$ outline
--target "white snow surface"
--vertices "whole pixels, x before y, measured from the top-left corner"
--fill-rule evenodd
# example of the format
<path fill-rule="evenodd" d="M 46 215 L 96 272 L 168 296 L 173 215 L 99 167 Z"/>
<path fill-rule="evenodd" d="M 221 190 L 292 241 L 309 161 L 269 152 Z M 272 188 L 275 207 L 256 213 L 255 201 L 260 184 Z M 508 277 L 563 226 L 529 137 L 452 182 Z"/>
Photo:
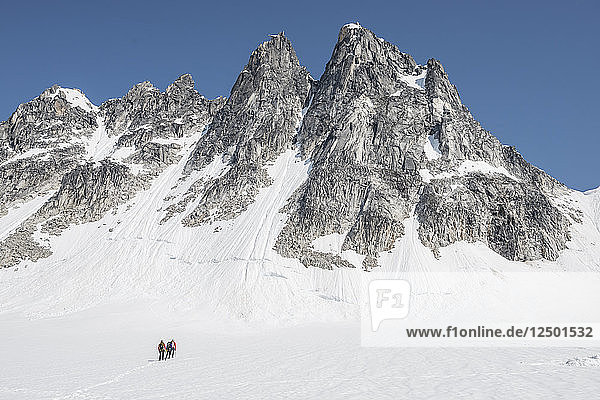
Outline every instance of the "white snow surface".
<path fill-rule="evenodd" d="M 69 103 L 74 107 L 79 107 L 85 111 L 90 112 L 95 111 L 99 108 L 93 104 L 85 95 L 82 91 L 78 89 L 64 88 L 60 87 L 55 93 L 51 94 L 47 94 L 45 95 L 51 98 L 57 96 L 61 92 L 64 94 L 67 101 Z"/>
<path fill-rule="evenodd" d="M 435 178 L 429 169 L 427 169 L 423 168 L 418 171 L 422 179 L 425 183 L 427 183 L 431 182 L 431 180 L 435 179 Z"/>
<path fill-rule="evenodd" d="M 100 161 L 106 158 L 116 150 L 116 144 L 119 137 L 116 135 L 109 136 L 106 130 L 103 117 L 98 115 L 97 120 L 98 127 L 90 137 L 84 137 L 82 140 L 86 150 L 87 158 L 88 158 L 94 161 Z"/>
<path fill-rule="evenodd" d="M 519 181 L 519 179 L 510 173 L 503 167 L 496 167 L 484 161 L 465 160 L 454 170 L 433 175 L 429 169 L 420 169 L 419 172 L 424 182 L 429 182 L 434 179 L 446 179 L 471 173 L 476 172 L 487 174 L 494 173 L 503 175 L 515 181 Z M 426 141 L 424 149 L 427 158 L 430 160 L 436 159 L 436 153 L 432 144 L 431 146 L 431 141 L 436 142 L 430 135 L 430 141 Z M 440 153 L 437 157 L 441 155 Z"/>
<path fill-rule="evenodd" d="M 314 240 L 312 244 L 314 250 L 328 253 L 337 254 L 342 251 L 342 245 L 347 235 L 347 232 L 343 234 L 337 233 L 333 233 L 328 235 L 322 236 Z"/>
<path fill-rule="evenodd" d="M 180 181 L 185 163 L 200 134 L 181 139 L 185 153 L 177 164 L 169 166 L 153 182 L 150 188 L 96 222 L 72 226 L 61 235 L 48 237 L 54 254 L 48 258 L 20 264 L 18 269 L 0 271 L 0 333 L 4 341 L 0 380 L 0 398 L 22 399 L 179 398 L 390 398 L 480 397 L 551 397 L 567 392 L 571 398 L 585 398 L 598 390 L 597 367 L 592 359 L 599 351 L 585 348 L 545 349 L 375 349 L 361 348 L 358 323 L 360 295 L 373 275 L 360 269 L 363 256 L 341 249 L 346 231 L 314 239 L 313 249 L 340 255 L 358 268 L 326 270 L 304 267 L 299 261 L 282 257 L 272 248 L 288 216 L 280 211 L 293 192 L 306 180 L 311 165 L 290 148 L 267 167 L 274 184 L 260 190 L 255 202 L 236 219 L 190 228 L 180 223 L 200 200 L 189 203 L 185 212 L 161 224 L 168 195 L 182 195 L 194 181 L 222 175 L 228 168 L 221 155 L 184 181 Z M 555 202 L 576 207 L 583 213 L 583 223 L 572 223 L 570 242 L 557 261 L 515 262 L 506 260 L 482 243 L 459 242 L 440 249 L 439 259 L 418 238 L 418 221 L 413 217 L 404 220 L 405 232 L 390 251 L 379 253 L 380 272 L 391 274 L 437 271 L 460 273 L 462 288 L 482 288 L 482 282 L 471 278 L 470 272 L 487 273 L 492 283 L 504 272 L 533 271 L 600 271 L 599 195 L 572 191 Z M 0 217 L 1 235 L 6 235 L 44 203 L 45 196 L 31 200 Z M 102 125 L 87 143 L 88 156 L 97 161 L 106 155 L 119 158 Z M 162 363 L 155 362 L 157 341 L 174 337 L 178 343 L 178 358 Z M 467 162 L 455 173 L 505 171 L 486 164 Z M 472 298 L 484 310 L 481 297 Z"/>
<path fill-rule="evenodd" d="M 600 187 L 597 188 L 593 189 L 583 192 L 587 195 L 600 195 Z"/>
<path fill-rule="evenodd" d="M 91 103 L 83 93 L 78 89 L 74 89 L 62 88 L 58 89 L 65 94 L 67 100 L 71 105 L 75 107 L 79 107 L 88 112 L 95 110 L 97 107 Z"/>
<path fill-rule="evenodd" d="M 434 160 L 440 158 L 442 154 L 439 148 L 440 143 L 433 135 L 429 135 L 427 139 L 424 144 L 424 151 L 426 156 L 428 160 Z"/>
<path fill-rule="evenodd" d="M 600 188 L 596 188 L 596 189 L 585 192 L 585 194 L 590 204 L 590 214 L 592 219 L 595 223 L 598 230 L 600 230 Z"/>
<path fill-rule="evenodd" d="M 493 166 L 488 163 L 484 161 L 478 161 L 466 160 L 461 163 L 458 169 L 458 174 L 462 175 L 473 172 L 492 173 L 497 173 L 505 176 L 516 181 L 520 180 L 514 176 L 507 171 L 504 167 L 499 167 Z"/>
<path fill-rule="evenodd" d="M 41 154 L 47 153 L 49 149 L 37 148 L 33 148 L 21 153 L 20 153 L 5 161 L 1 163 L 0 162 L 0 166 L 6 165 L 18 160 L 32 157 Z"/>
<path fill-rule="evenodd" d="M 410 87 L 421 90 L 424 90 L 425 80 L 427 73 L 427 69 L 422 66 L 421 72 L 417 75 L 401 75 L 400 79 Z M 400 95 L 400 92 L 397 92 L 392 95 Z"/>
<path fill-rule="evenodd" d="M 15 315 L 0 315 L 0 334 L 3 339 L 2 373 L 0 377 L 0 398 L 13 400 L 120 399 L 343 399 L 408 398 L 412 399 L 453 398 L 554 398 L 591 399 L 598 390 L 597 350 L 578 348 L 509 348 L 500 350 L 493 348 L 360 348 L 358 323 L 354 322 L 317 322 L 291 327 L 265 327 L 212 319 L 204 314 L 178 314 L 156 301 L 147 303 L 106 306 L 60 318 L 28 320 Z M 177 341 L 176 358 L 159 362 L 155 349 L 160 339 Z"/>
<path fill-rule="evenodd" d="M 348 232 L 343 233 L 334 233 L 316 238 L 312 243 L 313 249 L 320 252 L 328 253 L 337 255 L 354 265 L 357 268 L 362 268 L 362 263 L 365 257 L 364 255 L 361 255 L 352 250 L 342 250 L 342 246 Z"/>
<path fill-rule="evenodd" d="M 50 192 L 39 196 L 9 209 L 7 214 L 0 217 L 0 240 L 4 240 L 8 236 L 24 221 L 33 214 L 51 197 L 54 192 Z"/>
<path fill-rule="evenodd" d="M 351 29 L 355 29 L 362 28 L 360 24 L 357 22 L 355 23 L 349 23 L 344 25 L 343 27 L 346 28 Z"/>
<path fill-rule="evenodd" d="M 123 146 L 125 147 L 120 147 L 114 150 L 110 155 L 110 159 L 114 160 L 115 161 L 121 161 L 121 162 L 133 154 L 136 150 L 135 146 Z"/>
<path fill-rule="evenodd" d="M 585 367 L 593 367 L 600 368 L 600 355 L 592 355 L 594 356 L 582 357 L 581 358 L 577 357 L 572 359 L 567 360 L 565 364 L 570 366 Z"/>

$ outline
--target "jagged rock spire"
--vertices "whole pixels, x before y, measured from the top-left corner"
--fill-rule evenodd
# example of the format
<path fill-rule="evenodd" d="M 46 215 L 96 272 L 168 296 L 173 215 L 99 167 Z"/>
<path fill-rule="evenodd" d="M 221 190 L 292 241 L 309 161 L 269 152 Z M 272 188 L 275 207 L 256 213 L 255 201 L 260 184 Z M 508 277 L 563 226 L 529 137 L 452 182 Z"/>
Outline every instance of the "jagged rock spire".
<path fill-rule="evenodd" d="M 321 122 L 325 115 L 330 115 L 331 104 L 342 104 L 346 107 L 357 101 L 362 104 L 375 104 L 379 98 L 384 98 L 404 87 L 403 78 L 420 73 L 421 69 L 410 55 L 402 52 L 395 46 L 379 38 L 371 31 L 356 24 L 347 24 L 341 28 L 333 53 L 320 80 L 311 107 L 307 113 L 303 127 L 299 135 L 299 142 L 304 156 L 309 157 L 317 143 L 323 140 L 330 132 Z"/>
<path fill-rule="evenodd" d="M 272 145 L 273 149 L 266 149 L 264 156 L 268 159 L 291 143 L 291 138 L 296 134 L 296 125 L 300 116 L 300 112 L 308 94 L 312 80 L 305 68 L 301 67 L 290 41 L 280 33 L 260 45 L 251 55 L 248 63 L 239 75 L 223 108 L 215 117 L 214 121 L 206 135 L 200 141 L 186 166 L 186 171 L 201 168 L 211 162 L 216 153 L 223 153 L 230 145 L 238 146 L 250 141 L 261 138 Z"/>
<path fill-rule="evenodd" d="M 462 105 L 458 92 L 455 86 L 451 84 L 447 75 L 441 63 L 437 60 L 432 58 L 427 63 L 427 76 L 425 82 L 425 88 L 428 99 L 432 99 L 432 114 L 436 120 L 441 120 L 445 108 L 448 112 L 451 109 L 456 110 L 460 109 Z"/>
<path fill-rule="evenodd" d="M 0 124 L 0 214 L 10 205 L 50 189 L 59 191 L 29 224 L 0 244 L 0 255 L 7 254 L 10 263 L 47 256 L 38 246 L 31 246 L 34 228 L 40 223 L 57 232 L 70 224 L 99 218 L 110 208 L 115 208 L 165 169 L 189 153 L 182 180 L 188 187 L 166 196 L 180 201 L 165 206 L 163 221 L 176 213 L 187 213 L 177 222 L 189 226 L 238 217 L 254 200 L 259 190 L 272 183 L 266 167 L 284 152 L 297 146 L 311 165 L 307 179 L 289 200 L 284 210 L 289 216 L 274 245 L 280 255 L 299 259 L 305 265 L 325 268 L 358 266 L 355 260 L 362 258 L 362 268 L 376 267 L 380 253 L 392 249 L 404 233 L 406 218 L 416 218 L 420 241 L 435 251 L 457 241 L 480 241 L 510 260 L 556 259 L 569 240 L 569 224 L 578 217 L 553 200 L 566 191 L 558 182 L 525 161 L 514 148 L 504 146 L 472 117 L 439 61 L 432 59 L 424 66 L 357 23 L 343 26 L 321 79 L 316 83 L 301 65 L 291 44 L 282 31 L 258 46 L 234 84 L 229 98 L 209 101 L 199 94 L 189 73 L 178 78 L 163 93 L 147 81 L 134 86 L 123 98 L 110 100 L 97 109 L 79 101 L 81 93 L 54 87 L 34 101 L 21 105 L 9 120 Z M 340 255 L 315 250 L 315 240 L 330 233 L 342 236 Z M 352 260 L 343 257 L 342 250 L 356 253 Z M 199 137 L 190 155 L 189 139 Z M 224 166 L 213 174 L 213 166 Z"/>
<path fill-rule="evenodd" d="M 219 156 L 232 167 L 223 177 L 216 178 L 206 185 L 206 191 L 198 207 L 184 222 L 189 225 L 196 225 L 210 218 L 227 219 L 235 217 L 252 202 L 259 188 L 270 184 L 270 179 L 263 167 L 266 162 L 274 159 L 291 146 L 302 116 L 301 111 L 307 99 L 312 80 L 306 69 L 300 65 L 292 45 L 282 32 L 263 43 L 251 54 L 248 64 L 239 75 L 224 106 L 216 116 L 208 131 L 197 144 L 185 168 L 185 172 L 202 169 Z"/>
<path fill-rule="evenodd" d="M 411 57 L 356 23 L 342 26 L 331 58 L 320 81 L 298 137 L 303 156 L 311 159 L 313 167 L 305 184 L 299 189 L 287 208 L 290 216 L 277 242 L 277 249 L 285 256 L 298 257 L 315 266 L 329 265 L 328 256 L 311 250 L 313 239 L 334 233 L 345 235 L 342 249 L 355 251 L 365 256 L 363 267 L 372 267 L 379 252 L 391 249 L 395 241 L 403 235 L 403 222 L 415 209 L 420 222 L 419 231 L 422 242 L 434 249 L 462 240 L 481 240 L 506 258 L 518 260 L 556 258 L 568 239 L 568 222 L 546 197 L 556 186 L 551 178 L 527 164 L 513 149 L 503 147 L 496 138 L 482 128 L 462 104 L 455 86 L 451 84 L 440 62 L 434 59 L 429 60 L 426 67 L 417 65 Z M 539 209 L 544 209 L 545 217 L 529 218 Z M 416 82 L 423 77 L 425 81 L 424 88 Z M 518 207 L 509 205 L 517 198 Z M 482 170 L 499 172 L 475 173 Z M 485 193 L 484 187 L 494 194 Z"/>
<path fill-rule="evenodd" d="M 168 93 L 176 89 L 185 90 L 192 90 L 194 89 L 195 83 L 191 74 L 185 74 L 182 75 L 178 78 L 170 85 L 169 86 L 166 91 Z"/>

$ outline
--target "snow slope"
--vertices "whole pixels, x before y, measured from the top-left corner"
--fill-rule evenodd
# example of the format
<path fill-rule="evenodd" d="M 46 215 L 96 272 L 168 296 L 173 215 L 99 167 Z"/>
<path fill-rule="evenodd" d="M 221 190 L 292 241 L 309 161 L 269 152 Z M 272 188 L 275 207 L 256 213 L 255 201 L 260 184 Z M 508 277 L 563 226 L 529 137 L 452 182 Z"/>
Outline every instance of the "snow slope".
<path fill-rule="evenodd" d="M 584 194 L 588 197 L 589 209 L 589 214 L 593 221 L 595 221 L 597 229 L 600 231 L 600 187 L 586 192 Z"/>
<path fill-rule="evenodd" d="M 17 206 L 10 208 L 5 216 L 0 216 L 0 240 L 5 238 L 17 228 L 26 219 L 34 213 L 52 196 L 53 192 L 37 197 Z"/>
<path fill-rule="evenodd" d="M 48 238 L 55 253 L 49 258 L 21 269 L 12 274 L 2 274 L 0 294 L 5 307 L 27 310 L 31 314 L 56 315 L 85 308 L 111 299 L 169 297 L 172 304 L 180 306 L 198 306 L 210 299 L 214 308 L 233 307 L 243 317 L 256 307 L 248 298 L 256 296 L 253 302 L 270 303 L 281 308 L 287 305 L 280 300 L 287 298 L 293 299 L 299 281 L 309 282 L 311 276 L 295 262 L 284 261 L 271 249 L 277 234 L 283 225 L 285 216 L 278 212 L 286 200 L 305 178 L 309 165 L 296 156 L 296 152 L 291 150 L 279 158 L 269 170 L 275 182 L 259 194 L 255 203 L 241 216 L 235 220 L 192 229 L 181 226 L 182 215 L 173 218 L 163 225 L 159 223 L 165 214 L 159 211 L 164 204 L 164 199 L 180 176 L 187 157 L 182 158 L 179 164 L 171 166 L 156 180 L 148 191 L 142 192 L 128 204 L 123 205 L 115 214 L 108 213 L 101 221 L 71 227 L 62 236 Z M 212 163 L 203 172 L 206 176 L 215 175 L 212 169 L 223 170 L 218 164 Z"/>
<path fill-rule="evenodd" d="M 81 90 L 74 88 L 69 88 L 55 87 L 58 89 L 52 93 L 48 91 L 45 92 L 41 95 L 47 98 L 53 98 L 57 96 L 61 93 L 63 94 L 67 102 L 70 103 L 72 107 L 79 107 L 83 110 L 87 112 L 94 111 L 99 108 L 91 102 Z"/>
<path fill-rule="evenodd" d="M 35 236 L 51 241 L 53 256 L 0 273 L 0 333 L 4 341 L 4 353 L 0 363 L 0 398 L 23 399 L 259 398 L 474 398 L 515 398 L 554 397 L 587 398 L 598 390 L 598 349 L 583 348 L 523 349 L 464 348 L 386 349 L 360 347 L 359 306 L 363 289 L 376 274 L 363 272 L 359 254 L 342 250 L 345 233 L 324 236 L 313 241 L 313 249 L 339 255 L 360 268 L 328 270 L 303 267 L 297 260 L 281 258 L 272 248 L 287 216 L 280 211 L 288 198 L 306 179 L 310 166 L 291 148 L 267 168 L 274 184 L 261 190 L 254 203 L 236 219 L 188 229 L 180 223 L 186 213 L 178 214 L 162 224 L 168 196 L 181 196 L 198 178 L 220 176 L 228 170 L 221 157 L 183 181 L 183 168 L 198 136 L 180 138 L 182 160 L 164 170 L 145 191 L 96 222 L 69 227 L 61 236 L 45 236 L 38 232 Z M 460 242 L 441 249 L 439 259 L 418 239 L 418 221 L 411 217 L 404 221 L 405 232 L 391 251 L 380 253 L 380 273 L 395 277 L 412 272 L 457 272 L 456 293 L 468 295 L 479 288 L 472 301 L 485 313 L 484 283 L 498 282 L 506 271 L 600 271 L 600 191 L 574 192 L 554 200 L 559 206 L 580 209 L 582 223 L 572 223 L 572 239 L 557 261 L 511 262 L 479 243 Z M 0 234 L 5 236 L 44 203 L 45 195 L 12 209 L 0 219 Z M 101 125 L 86 147 L 92 160 L 97 153 L 120 159 Z M 162 364 L 156 361 L 155 347 L 159 339 L 177 339 L 179 356 Z M 465 166 L 465 171 L 501 172 L 476 164 Z M 436 291 L 438 283 L 425 279 L 418 284 Z M 196 207 L 198 199 L 187 204 L 187 213 Z M 488 275 L 488 282 L 480 281 L 481 272 Z"/>
<path fill-rule="evenodd" d="M 361 292 L 372 277 L 361 269 L 363 256 L 340 248 L 347 233 L 329 235 L 316 239 L 313 244 L 314 250 L 337 254 L 357 268 L 326 270 L 304 267 L 297 259 L 285 259 L 272 249 L 287 217 L 280 211 L 295 190 L 307 179 L 310 162 L 302 160 L 293 148 L 284 152 L 267 169 L 274 182 L 261 190 L 252 204 L 237 218 L 192 228 L 183 226 L 182 219 L 198 205 L 200 197 L 186 205 L 186 211 L 164 221 L 170 198 L 179 199 L 198 179 L 219 177 L 229 169 L 219 154 L 208 166 L 186 178 L 182 170 L 199 138 L 206 130 L 200 130 L 189 135 L 168 140 L 181 146 L 180 161 L 169 166 L 153 180 L 151 186 L 98 221 L 69 227 L 59 237 L 36 232 L 35 237 L 50 244 L 54 254 L 35 263 L 24 262 L 17 268 L 0 274 L 0 312 L 20 312 L 32 319 L 59 316 L 101 305 L 116 304 L 133 300 L 159 300 L 178 310 L 204 310 L 247 320 L 269 321 L 275 323 L 352 318 L 358 317 Z M 418 222 L 414 217 L 404 220 L 405 233 L 390 251 L 380 253 L 378 273 L 387 274 L 436 271 L 490 272 L 491 276 L 502 271 L 600 271 L 600 190 L 584 193 L 573 191 L 553 201 L 563 209 L 575 208 L 581 211 L 581 222 L 572 221 L 571 240 L 557 261 L 512 262 L 500 256 L 481 243 L 459 242 L 440 249 L 439 259 L 418 238 Z M 100 117 L 97 130 L 89 137 L 83 137 L 87 159 L 96 161 L 108 157 L 120 163 L 127 155 L 128 148 L 116 149 L 115 144 L 117 137 L 108 135 Z M 1 218 L 0 236 L 5 237 L 42 205 L 48 194 L 11 210 Z M 475 171 L 510 175 L 506 170 L 481 162 L 465 161 L 455 173 L 463 174 Z M 425 143 L 428 157 L 440 157 L 438 142 L 432 136 Z M 83 100 L 73 90 L 69 95 L 70 101 L 80 104 Z M 441 178 L 422 170 L 431 179 Z"/>
<path fill-rule="evenodd" d="M 149 189 L 138 193 L 134 199 L 95 222 L 70 227 L 60 236 L 46 236 L 53 249 L 53 256 L 34 263 L 23 263 L 17 270 L 0 274 L 0 302 L 3 311 L 19 311 L 31 318 L 58 316 L 96 306 L 145 299 L 160 300 L 177 310 L 204 310 L 248 320 L 259 320 L 277 323 L 357 317 L 361 291 L 372 277 L 360 268 L 362 256 L 340 249 L 344 234 L 315 239 L 315 249 L 336 254 L 356 265 L 357 269 L 338 269 L 331 271 L 304 267 L 296 259 L 284 259 L 272 249 L 287 216 L 279 212 L 289 197 L 305 180 L 310 166 L 291 149 L 280 156 L 268 169 L 274 184 L 261 190 L 254 203 L 236 219 L 192 228 L 185 227 L 180 223 L 186 213 L 178 214 L 161 225 L 167 196 L 184 192 L 200 176 L 218 176 L 227 170 L 219 156 L 202 171 L 185 181 L 180 181 L 184 164 L 197 138 L 182 138 L 183 156 L 179 163 L 170 166 L 156 178 Z M 582 209 L 582 224 L 572 224 L 572 239 L 557 261 L 514 262 L 506 260 L 481 243 L 460 242 L 441 249 L 441 257 L 437 258 L 418 238 L 418 223 L 413 217 L 405 220 L 405 233 L 391 251 L 380 253 L 381 273 L 444 271 L 543 271 L 600 271 L 600 233 L 598 229 L 598 195 L 572 192 L 556 202 Z M 2 218 L 4 235 L 40 206 L 42 199 L 36 199 Z M 195 208 L 198 199 L 187 205 L 188 212 Z M 104 153 L 110 144 L 96 147 Z"/>

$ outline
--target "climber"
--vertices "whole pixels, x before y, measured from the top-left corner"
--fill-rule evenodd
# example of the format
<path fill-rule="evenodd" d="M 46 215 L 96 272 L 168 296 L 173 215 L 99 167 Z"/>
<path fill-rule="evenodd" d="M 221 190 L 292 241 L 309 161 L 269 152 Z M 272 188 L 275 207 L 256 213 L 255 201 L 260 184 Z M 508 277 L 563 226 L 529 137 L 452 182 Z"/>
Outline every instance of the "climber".
<path fill-rule="evenodd" d="M 170 359 L 172 354 L 173 349 L 171 341 L 168 341 L 166 346 L 167 352 L 167 359 Z"/>
<path fill-rule="evenodd" d="M 158 346 L 159 356 L 159 361 L 164 360 L 165 358 L 165 344 L 163 340 L 161 340 Z"/>

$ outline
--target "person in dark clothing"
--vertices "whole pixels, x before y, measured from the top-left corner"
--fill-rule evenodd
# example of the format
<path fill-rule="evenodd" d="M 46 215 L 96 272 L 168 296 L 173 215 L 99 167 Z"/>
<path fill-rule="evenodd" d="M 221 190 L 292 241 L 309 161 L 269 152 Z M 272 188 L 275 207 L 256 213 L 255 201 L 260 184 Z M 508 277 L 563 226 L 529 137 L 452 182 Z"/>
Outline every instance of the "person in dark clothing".
<path fill-rule="evenodd" d="M 176 343 L 173 338 L 171 341 L 172 345 L 172 357 L 175 357 L 176 351 Z"/>
<path fill-rule="evenodd" d="M 173 348 L 172 346 L 172 342 L 168 341 L 166 346 L 167 354 L 167 359 L 170 359 L 172 355 Z"/>
<path fill-rule="evenodd" d="M 165 352 L 166 348 L 165 344 L 163 340 L 162 339 L 158 346 L 159 356 L 159 361 L 164 360 L 165 360 Z"/>

